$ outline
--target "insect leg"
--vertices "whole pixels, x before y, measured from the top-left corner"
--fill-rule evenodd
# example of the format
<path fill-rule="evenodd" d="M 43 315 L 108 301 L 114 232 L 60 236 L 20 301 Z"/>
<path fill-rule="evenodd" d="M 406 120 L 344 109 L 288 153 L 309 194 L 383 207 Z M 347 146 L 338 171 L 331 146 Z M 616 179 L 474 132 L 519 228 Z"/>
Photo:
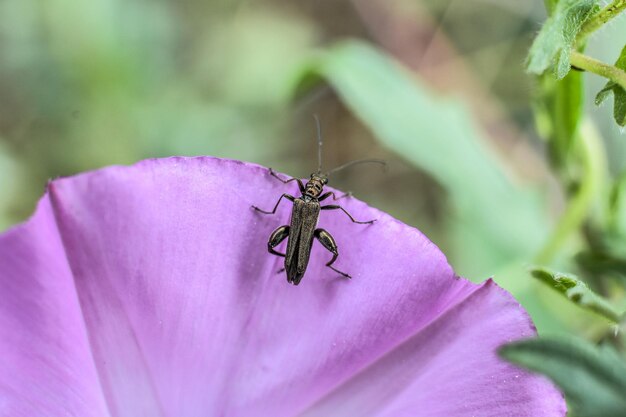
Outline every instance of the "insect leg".
<path fill-rule="evenodd" d="M 375 223 L 376 219 L 368 221 L 363 221 L 365 222 L 355 220 L 344 208 L 338 205 L 326 205 L 328 206 L 323 206 L 322 205 L 321 210 L 334 210 L 339 209 L 343 211 L 351 220 L 352 222 L 360 224 L 370 224 Z"/>
<path fill-rule="evenodd" d="M 285 184 L 286 184 L 293 181 L 297 181 L 299 188 L 300 192 L 304 194 L 305 188 L 305 187 L 301 180 L 297 178 L 292 178 L 288 180 L 286 180 L 278 176 L 276 172 L 271 168 L 269 168 L 270 175 L 271 175 Z"/>
<path fill-rule="evenodd" d="M 336 260 L 338 256 L 338 252 L 336 243 L 333 237 L 325 230 L 320 228 L 315 230 L 314 235 L 317 240 L 329 251 L 333 254 L 332 259 L 325 265 L 329 268 L 347 278 L 352 278 L 349 274 L 343 272 L 336 269 L 332 265 Z"/>
<path fill-rule="evenodd" d="M 296 198 L 288 194 L 283 194 L 278 200 L 274 208 L 271 212 L 265 211 L 255 206 L 252 206 L 253 209 L 262 213 L 267 214 L 274 214 L 276 211 L 283 197 L 293 202 Z"/>
<path fill-rule="evenodd" d="M 324 194 L 320 197 L 318 199 L 320 202 L 326 199 L 330 196 L 332 196 L 334 201 L 344 198 L 348 197 L 352 197 L 352 192 L 348 192 L 338 197 L 334 194 L 335 193 L 331 191 Z"/>
<path fill-rule="evenodd" d="M 273 231 L 269 238 L 268 243 L 268 252 L 275 255 L 283 257 L 287 256 L 283 253 L 277 252 L 274 248 L 280 244 L 283 240 L 289 236 L 290 226 L 285 225 L 279 227 Z"/>

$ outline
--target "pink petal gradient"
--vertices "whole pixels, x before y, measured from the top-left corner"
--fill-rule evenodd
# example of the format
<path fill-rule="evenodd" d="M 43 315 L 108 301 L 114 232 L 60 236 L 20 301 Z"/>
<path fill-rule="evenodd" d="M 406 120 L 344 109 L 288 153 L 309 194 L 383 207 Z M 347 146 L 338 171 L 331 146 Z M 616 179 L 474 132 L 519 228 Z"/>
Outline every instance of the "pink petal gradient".
<path fill-rule="evenodd" d="M 0 416 L 94 416 L 127 417 L 284 416 L 565 416 L 564 398 L 546 379 L 524 372 L 500 360 L 494 351 L 501 344 L 536 334 L 532 322 L 518 303 L 490 280 L 480 286 L 456 277 L 441 251 L 420 232 L 355 199 L 342 199 L 341 204 L 359 220 L 379 219 L 373 226 L 353 224 L 341 211 L 322 211 L 320 225 L 336 238 L 340 255 L 335 266 L 354 276 L 348 281 L 323 265 L 332 257 L 316 242 L 307 272 L 300 286 L 289 285 L 281 272 L 282 259 L 266 253 L 267 237 L 279 225 L 288 224 L 290 203 L 285 200 L 274 217 L 254 212 L 250 205 L 271 209 L 282 192 L 298 195 L 295 183 L 285 185 L 269 175 L 267 169 L 252 164 L 206 157 L 148 160 L 130 167 L 113 167 L 51 182 L 32 219 L 0 236 Z"/>

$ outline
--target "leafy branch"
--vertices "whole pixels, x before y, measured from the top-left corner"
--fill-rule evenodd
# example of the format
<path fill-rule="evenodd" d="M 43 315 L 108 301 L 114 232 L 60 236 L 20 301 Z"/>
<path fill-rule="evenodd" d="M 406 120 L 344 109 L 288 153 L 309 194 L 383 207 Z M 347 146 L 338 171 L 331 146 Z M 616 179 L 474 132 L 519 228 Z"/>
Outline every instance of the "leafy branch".
<path fill-rule="evenodd" d="M 626 71 L 620 69 L 615 66 L 608 64 L 573 50 L 570 55 L 570 61 L 572 66 L 601 76 L 619 85 L 626 90 Z"/>
<path fill-rule="evenodd" d="M 626 126 L 626 85 L 624 82 L 626 75 L 626 46 L 625 46 L 615 64 L 615 67 L 610 67 L 615 69 L 618 76 L 613 78 L 607 77 L 610 80 L 597 95 L 595 101 L 597 105 L 601 104 L 609 95 L 612 92 L 614 96 L 614 118 L 620 126 Z"/>
<path fill-rule="evenodd" d="M 582 281 L 573 275 L 557 272 L 541 267 L 536 267 L 531 269 L 531 275 L 555 290 L 561 293 L 571 301 L 582 308 L 592 311 L 602 316 L 612 322 L 619 325 L 624 318 L 624 312 L 611 305 L 611 303 L 598 294 L 593 291 Z"/>
<path fill-rule="evenodd" d="M 499 354 L 506 359 L 531 370 L 539 372 L 549 377 L 564 391 L 576 417 L 621 417 L 626 415 L 626 399 L 624 395 L 626 388 L 626 364 L 616 351 L 607 346 L 594 346 L 585 341 L 568 337 L 544 338 L 523 340 L 503 347 L 499 350 Z"/>
<path fill-rule="evenodd" d="M 599 29 L 604 25 L 617 16 L 623 11 L 626 10 L 626 0 L 615 0 L 592 16 L 584 23 L 577 36 L 577 45 L 582 45 L 589 35 Z"/>
<path fill-rule="evenodd" d="M 626 323 L 626 314 L 623 308 L 623 291 L 613 294 L 613 289 L 623 286 L 626 269 L 622 254 L 626 235 L 618 217 L 622 184 L 619 178 L 612 188 L 606 186 L 605 150 L 591 122 L 583 117 L 582 100 L 584 89 L 582 71 L 595 74 L 609 80 L 594 100 L 598 105 L 613 93 L 614 99 L 614 118 L 619 125 L 626 126 L 626 45 L 613 66 L 584 54 L 587 38 L 626 9 L 626 0 L 614 0 L 601 9 L 597 0 L 544 0 L 550 15 L 530 48 L 527 64 L 528 72 L 539 75 L 539 85 L 535 113 L 540 134 L 545 138 L 552 168 L 568 199 L 568 204 L 550 238 L 536 259 L 540 264 L 551 264 L 560 249 L 577 230 L 584 237 L 581 250 L 575 258 L 582 280 L 575 275 L 561 273 L 542 267 L 533 268 L 531 274 L 581 308 L 598 314 L 614 325 L 602 340 L 624 351 L 624 344 L 619 331 Z M 626 415 L 626 404 L 623 393 L 626 388 L 626 363 L 613 348 L 594 346 L 586 341 L 561 337 L 552 339 L 541 337 L 506 345 L 499 350 L 501 356 L 514 363 L 547 376 L 560 386 L 578 417 L 616 417 Z M 612 304 L 622 298 L 619 308 Z M 608 215 L 600 210 L 608 207 Z M 596 197 L 606 197 L 605 202 Z"/>
<path fill-rule="evenodd" d="M 608 93 L 613 92 L 615 99 L 615 121 L 623 127 L 626 123 L 626 71 L 624 59 L 624 51 L 614 66 L 583 54 L 587 37 L 617 16 L 626 9 L 626 0 L 615 0 L 603 8 L 599 8 L 596 0 L 558 0 L 549 3 L 551 13 L 532 45 L 528 55 L 527 66 L 528 71 L 539 75 L 543 74 L 551 67 L 558 81 L 564 79 L 571 69 L 575 68 L 597 74 L 609 80 L 609 84 L 599 93 L 596 102 L 600 103 L 607 97 Z"/>

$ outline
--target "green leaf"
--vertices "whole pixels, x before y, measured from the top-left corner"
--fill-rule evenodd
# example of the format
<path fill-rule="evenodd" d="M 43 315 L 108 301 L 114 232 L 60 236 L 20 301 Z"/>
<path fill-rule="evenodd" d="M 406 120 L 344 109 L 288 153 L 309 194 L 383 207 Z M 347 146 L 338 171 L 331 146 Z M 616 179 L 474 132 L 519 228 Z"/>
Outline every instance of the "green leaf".
<path fill-rule="evenodd" d="M 556 5 L 558 2 L 558 0 L 544 0 L 544 4 L 548 13 L 548 15 L 551 15 L 556 6 Z"/>
<path fill-rule="evenodd" d="M 582 71 L 570 71 L 563 79 L 558 80 L 547 74 L 541 75 L 540 80 L 541 86 L 539 95 L 534 103 L 534 111 L 539 134 L 547 140 L 549 155 L 554 166 L 561 168 L 571 159 L 576 142 L 577 134 L 583 112 L 583 82 Z"/>
<path fill-rule="evenodd" d="M 621 126 L 626 126 L 626 91 L 622 86 L 610 80 L 597 95 L 595 99 L 596 105 L 600 105 L 610 94 L 612 92 L 614 96 L 614 117 L 617 124 Z M 626 71 L 626 46 L 625 46 L 615 64 L 616 67 Z"/>
<path fill-rule="evenodd" d="M 551 271 L 548 268 L 536 267 L 531 270 L 532 276 L 538 279 L 557 291 L 561 293 L 574 303 L 585 309 L 587 309 L 599 314 L 615 323 L 619 323 L 623 317 L 623 312 L 620 312 L 602 297 L 594 292 L 583 282 L 573 275 Z"/>
<path fill-rule="evenodd" d="M 583 79 L 581 71 L 570 71 L 563 79 L 556 81 L 556 92 L 554 100 L 555 123 L 560 124 L 555 131 L 558 149 L 565 156 L 569 156 L 577 133 L 578 128 L 583 112 Z"/>
<path fill-rule="evenodd" d="M 570 69 L 570 63 L 569 56 L 582 25 L 595 10 L 597 0 L 560 0 L 555 6 L 552 14 L 546 21 L 531 47 L 527 63 L 527 68 L 529 72 L 542 75 L 549 67 L 554 67 L 555 74 L 558 79 L 565 77 Z"/>
<path fill-rule="evenodd" d="M 506 359 L 531 370 L 544 374 L 556 383 L 562 390 L 577 417 L 622 417 L 626 415 L 626 364 L 610 347 L 596 347 L 584 341 L 572 338 L 560 338 L 556 339 L 536 338 L 510 344 L 500 348 L 499 354 Z"/>
<path fill-rule="evenodd" d="M 313 76 L 321 77 L 332 85 L 345 103 L 375 135 L 383 144 L 429 174 L 444 186 L 455 209 L 453 230 L 456 266 L 466 276 L 483 278 L 497 268 L 532 256 L 541 245 L 549 228 L 547 219 L 534 191 L 515 182 L 482 136 L 467 110 L 459 102 L 439 97 L 425 87 L 419 79 L 402 68 L 393 60 L 364 43 L 353 41 L 340 44 L 317 57 L 297 79 L 310 87 Z"/>

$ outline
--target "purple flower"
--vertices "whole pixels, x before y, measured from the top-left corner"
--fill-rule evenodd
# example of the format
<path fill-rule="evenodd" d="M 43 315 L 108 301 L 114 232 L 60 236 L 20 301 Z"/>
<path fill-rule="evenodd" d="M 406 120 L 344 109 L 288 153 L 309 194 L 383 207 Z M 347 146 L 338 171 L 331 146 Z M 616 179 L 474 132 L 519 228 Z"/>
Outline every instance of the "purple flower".
<path fill-rule="evenodd" d="M 253 212 L 251 204 L 270 209 L 283 192 L 296 193 L 296 184 L 282 185 L 261 166 L 211 158 L 171 158 L 143 162 L 131 167 L 114 167 L 51 182 L 32 219 L 0 236 L 0 416 L 156 417 L 257 416 L 563 416 L 566 410 L 561 394 L 544 378 L 524 372 L 500 360 L 494 351 L 501 344 L 536 334 L 532 322 L 518 303 L 490 280 L 479 286 L 457 277 L 438 248 L 416 230 L 352 198 L 340 201 L 357 219 L 379 219 L 373 226 L 355 225 L 341 212 L 322 212 L 320 226 L 334 234 L 340 249 L 336 267 L 353 275 L 349 281 L 324 266 L 331 256 L 316 242 L 306 275 L 300 286 L 289 285 L 281 272 L 282 259 L 266 253 L 267 237 L 277 226 L 288 223 L 290 204 L 285 202 L 274 217 Z"/>

